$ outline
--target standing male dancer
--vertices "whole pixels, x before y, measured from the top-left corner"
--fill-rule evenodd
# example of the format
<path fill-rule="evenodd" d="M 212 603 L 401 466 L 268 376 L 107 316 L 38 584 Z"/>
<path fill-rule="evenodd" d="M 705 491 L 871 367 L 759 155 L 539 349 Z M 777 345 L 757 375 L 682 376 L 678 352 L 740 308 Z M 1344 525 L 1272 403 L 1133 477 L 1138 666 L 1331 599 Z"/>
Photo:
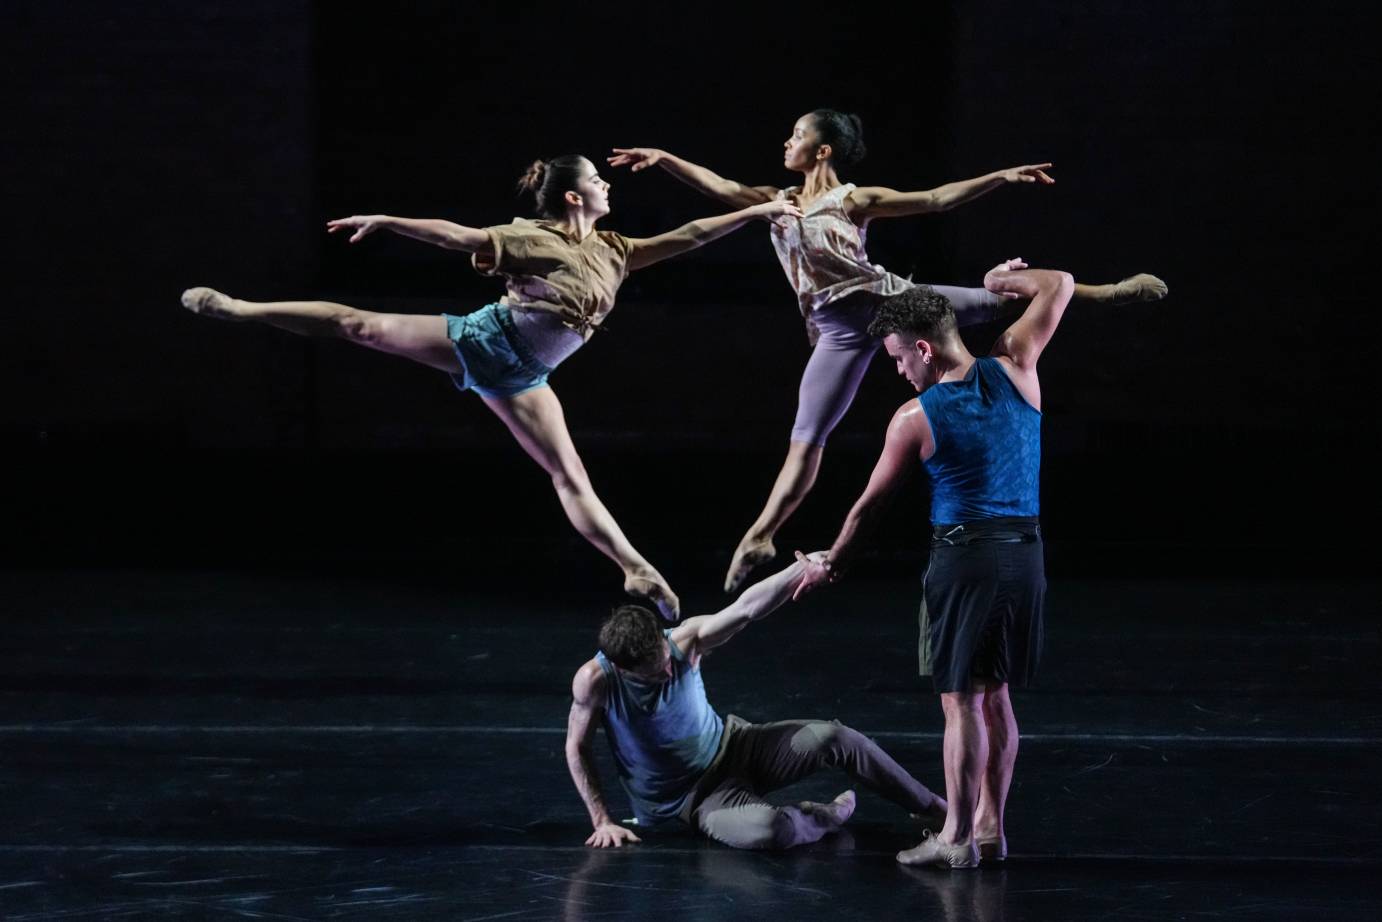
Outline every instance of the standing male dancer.
<path fill-rule="evenodd" d="M 855 810 L 855 794 L 848 790 L 827 804 L 804 802 L 794 806 L 773 806 L 762 797 L 826 767 L 838 768 L 938 828 L 945 818 L 946 804 L 903 769 L 873 741 L 836 721 L 794 720 L 752 725 L 733 715 L 723 721 L 708 702 L 701 676 L 702 657 L 787 601 L 809 565 L 801 561 L 747 589 L 738 600 L 717 614 L 689 618 L 671 630 L 663 630 L 650 610 L 634 605 L 621 606 L 603 623 L 599 636 L 600 651 L 575 673 L 565 753 L 570 772 L 594 826 L 586 845 L 603 848 L 641 841 L 631 830 L 614 822 L 607 811 L 590 750 L 596 724 L 602 718 L 620 776 L 640 826 L 680 819 L 720 842 L 738 848 L 782 849 L 815 841 L 840 828 Z"/>
<path fill-rule="evenodd" d="M 1039 525 L 1040 389 L 1035 365 L 1055 330 L 1074 289 L 1073 277 L 1063 272 L 1027 269 L 1021 260 L 1008 260 L 985 275 L 985 288 L 1002 295 L 1032 299 L 1022 316 L 1000 336 L 988 357 L 975 358 L 960 341 L 952 308 L 944 296 L 921 286 L 887 299 L 869 327 L 920 395 L 897 410 L 888 428 L 884 449 L 865 490 L 851 510 L 825 559 L 798 557 L 809 570 L 796 594 L 838 578 L 862 528 L 868 528 L 916 458 L 921 460 L 932 483 L 931 558 L 924 584 L 923 654 L 941 698 L 945 721 L 943 754 L 949 811 L 942 831 L 896 857 L 904 864 L 935 864 L 955 868 L 976 867 L 981 857 L 1003 861 L 1007 848 L 1002 817 L 1018 748 L 1018 733 L 1008 686 L 1023 687 L 1035 673 L 1042 645 L 1042 606 L 1046 583 Z"/>

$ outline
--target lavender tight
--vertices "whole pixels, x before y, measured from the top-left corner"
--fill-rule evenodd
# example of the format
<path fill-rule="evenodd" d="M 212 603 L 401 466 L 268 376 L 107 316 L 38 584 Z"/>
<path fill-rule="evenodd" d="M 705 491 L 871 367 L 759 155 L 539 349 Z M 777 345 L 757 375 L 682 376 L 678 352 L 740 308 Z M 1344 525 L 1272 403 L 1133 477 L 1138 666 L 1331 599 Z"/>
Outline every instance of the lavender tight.
<path fill-rule="evenodd" d="M 807 363 L 800 383 L 798 409 L 790 440 L 822 446 L 851 405 L 867 367 L 881 343 L 867 334 L 867 328 L 877 306 L 877 296 L 855 295 L 816 311 L 814 317 L 820 336 Z M 960 327 L 989 321 L 995 317 L 1005 300 L 983 288 L 962 288 L 947 286 L 929 286 L 950 300 Z"/>

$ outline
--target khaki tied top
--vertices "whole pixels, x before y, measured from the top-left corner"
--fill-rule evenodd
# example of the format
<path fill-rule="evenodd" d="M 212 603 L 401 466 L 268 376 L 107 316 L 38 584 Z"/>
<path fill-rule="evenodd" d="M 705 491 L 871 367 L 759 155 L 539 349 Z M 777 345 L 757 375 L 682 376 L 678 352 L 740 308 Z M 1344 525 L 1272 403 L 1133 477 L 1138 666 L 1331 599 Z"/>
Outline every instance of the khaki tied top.
<path fill-rule="evenodd" d="M 594 231 L 580 241 L 551 221 L 516 218 L 513 223 L 485 228 L 494 254 L 472 253 L 472 266 L 483 275 L 504 275 L 508 292 L 499 301 L 515 311 L 538 311 L 556 315 L 563 324 L 588 338 L 614 306 L 615 294 L 628 272 L 628 264 L 633 248 L 630 239 L 611 231 Z"/>

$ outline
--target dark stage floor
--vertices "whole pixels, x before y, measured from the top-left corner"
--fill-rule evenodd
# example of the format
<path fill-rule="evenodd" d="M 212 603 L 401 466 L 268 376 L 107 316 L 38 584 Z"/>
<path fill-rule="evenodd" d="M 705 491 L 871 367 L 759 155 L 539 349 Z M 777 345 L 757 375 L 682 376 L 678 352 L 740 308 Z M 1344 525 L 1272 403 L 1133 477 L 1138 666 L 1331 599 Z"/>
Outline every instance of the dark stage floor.
<path fill-rule="evenodd" d="M 560 599 L 535 581 L 509 593 L 451 585 L 440 579 L 230 573 L 30 571 L 0 575 L 7 638 L 0 695 L 0 915 L 4 919 L 584 919 L 588 918 L 793 919 L 1360 919 L 1382 917 L 1382 799 L 1376 784 L 1382 740 L 1378 582 L 1052 582 L 1047 655 L 1039 687 L 1014 697 L 1025 737 L 1008 816 L 1012 857 L 1005 869 L 963 873 L 901 869 L 891 856 L 919 837 L 902 811 L 866 791 L 848 831 L 788 854 L 738 853 L 675 831 L 644 834 L 645 845 L 610 853 L 583 848 L 589 825 L 561 758 L 571 673 L 593 650 L 594 627 L 609 599 L 584 591 Z M 756 720 L 834 716 L 871 734 L 926 783 L 941 788 L 938 704 L 914 675 L 916 583 L 900 581 L 850 583 L 779 611 L 706 661 L 706 684 L 717 709 Z M 847 782 L 825 774 L 782 795 L 833 797 Z M 719 601 L 705 592 L 686 600 L 691 614 Z M 602 749 L 607 794 L 624 804 Z"/>

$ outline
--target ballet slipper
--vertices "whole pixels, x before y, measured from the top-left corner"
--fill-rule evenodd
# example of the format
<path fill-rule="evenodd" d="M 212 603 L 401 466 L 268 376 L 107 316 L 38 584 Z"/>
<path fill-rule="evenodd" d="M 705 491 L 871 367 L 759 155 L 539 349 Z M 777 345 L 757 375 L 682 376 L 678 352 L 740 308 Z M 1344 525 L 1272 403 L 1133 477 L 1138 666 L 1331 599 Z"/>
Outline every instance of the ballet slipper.
<path fill-rule="evenodd" d="M 991 837 L 976 837 L 975 841 L 979 852 L 981 862 L 1004 862 L 1008 853 L 1008 848 L 1005 835 Z"/>
<path fill-rule="evenodd" d="M 624 585 L 625 592 L 631 595 L 643 598 L 652 603 L 665 620 L 675 622 L 680 618 L 680 609 L 678 597 L 658 574 L 654 573 L 650 575 L 631 575 L 626 577 Z"/>
<path fill-rule="evenodd" d="M 857 807 L 857 799 L 853 790 L 846 790 L 826 804 L 804 801 L 798 804 L 798 809 L 806 813 L 825 821 L 831 831 L 835 831 L 842 827 L 851 817 Z"/>
<path fill-rule="evenodd" d="M 979 852 L 973 840 L 953 845 L 941 843 L 937 835 L 925 830 L 921 843 L 913 848 L 897 853 L 896 859 L 899 863 L 912 866 L 933 865 L 950 869 L 965 869 L 978 867 L 980 860 Z"/>
<path fill-rule="evenodd" d="M 184 307 L 198 314 L 224 320 L 236 320 L 241 319 L 231 306 L 232 299 L 220 292 L 207 287 L 194 287 L 184 291 L 181 297 L 181 302 Z"/>
<path fill-rule="evenodd" d="M 1111 304 L 1116 305 L 1141 302 L 1150 302 L 1160 300 L 1168 294 L 1168 287 L 1165 282 L 1156 276 L 1145 273 L 1139 273 L 1115 283 L 1112 287 Z"/>
<path fill-rule="evenodd" d="M 771 540 L 758 543 L 741 542 L 734 554 L 724 584 L 724 590 L 727 594 L 736 592 L 755 568 L 772 560 L 776 555 L 776 550 Z"/>

